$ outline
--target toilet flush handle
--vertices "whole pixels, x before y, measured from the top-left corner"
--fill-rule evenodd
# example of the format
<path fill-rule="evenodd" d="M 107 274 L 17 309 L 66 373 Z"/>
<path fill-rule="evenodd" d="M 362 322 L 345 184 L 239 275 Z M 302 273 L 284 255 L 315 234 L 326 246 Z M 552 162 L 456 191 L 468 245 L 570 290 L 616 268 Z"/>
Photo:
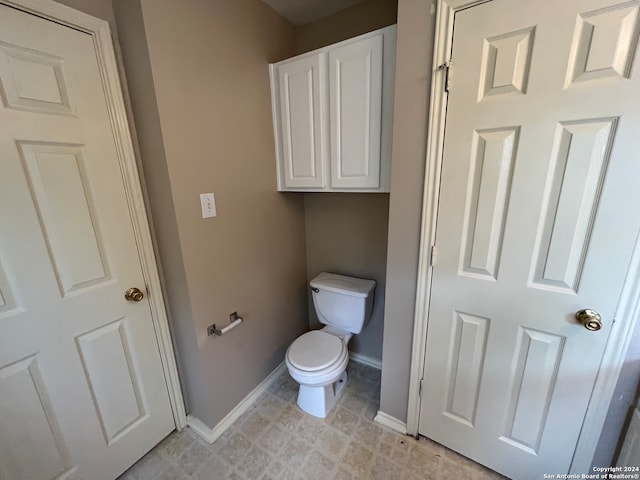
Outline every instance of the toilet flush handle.
<path fill-rule="evenodd" d="M 319 289 L 315 287 L 310 287 L 311 290 L 315 293 L 319 293 Z"/>

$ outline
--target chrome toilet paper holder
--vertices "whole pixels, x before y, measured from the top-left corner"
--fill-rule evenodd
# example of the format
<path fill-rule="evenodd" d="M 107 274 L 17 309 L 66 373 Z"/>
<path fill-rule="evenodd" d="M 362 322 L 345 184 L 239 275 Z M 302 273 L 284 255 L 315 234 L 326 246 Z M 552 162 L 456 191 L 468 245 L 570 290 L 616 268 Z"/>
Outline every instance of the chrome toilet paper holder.
<path fill-rule="evenodd" d="M 207 329 L 207 336 L 214 335 L 221 336 L 237 326 L 243 321 L 243 317 L 240 317 L 237 312 L 234 312 L 229 315 L 230 323 L 226 326 L 220 329 L 217 327 L 215 323 L 208 326 Z"/>

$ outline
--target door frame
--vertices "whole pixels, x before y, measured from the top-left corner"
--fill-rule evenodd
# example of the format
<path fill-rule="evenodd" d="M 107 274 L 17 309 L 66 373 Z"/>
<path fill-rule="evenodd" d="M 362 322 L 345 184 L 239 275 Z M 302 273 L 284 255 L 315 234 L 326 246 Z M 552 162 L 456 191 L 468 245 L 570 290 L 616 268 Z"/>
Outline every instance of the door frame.
<path fill-rule="evenodd" d="M 448 75 L 456 73 L 450 72 L 454 17 L 458 11 L 486 3 L 493 0 L 437 0 L 436 22 L 429 113 L 420 241 L 416 300 L 411 360 L 407 425 L 407 434 L 418 435 L 421 401 L 420 392 L 426 354 L 426 340 L 428 333 L 428 316 L 432 284 L 432 259 L 437 262 L 437 251 L 432 252 L 432 247 L 435 243 L 436 222 L 437 218 L 448 94 L 445 90 Z M 640 316 L 640 235 L 636 241 L 620 299 L 616 309 L 615 319 L 610 333 L 571 464 L 570 473 L 583 473 L 589 471 L 619 375 L 636 325 Z"/>
<path fill-rule="evenodd" d="M 0 3 L 21 10 L 86 33 L 92 37 L 118 156 L 118 162 L 123 180 L 144 280 L 147 288 L 149 304 L 164 375 L 175 425 L 178 430 L 183 429 L 187 423 L 185 407 L 164 299 L 162 286 L 155 256 L 154 245 L 146 211 L 144 195 L 142 189 L 119 74 L 118 65 L 115 55 L 109 24 L 105 21 L 51 0 L 0 0 Z"/>

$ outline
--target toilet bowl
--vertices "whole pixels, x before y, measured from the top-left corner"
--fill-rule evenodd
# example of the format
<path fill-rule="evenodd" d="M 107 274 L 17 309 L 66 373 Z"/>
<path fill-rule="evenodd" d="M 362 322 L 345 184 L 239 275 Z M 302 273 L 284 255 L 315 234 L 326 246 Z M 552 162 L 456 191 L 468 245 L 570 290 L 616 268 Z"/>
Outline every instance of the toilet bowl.
<path fill-rule="evenodd" d="M 287 352 L 285 361 L 291 377 L 300 385 L 297 402 L 301 409 L 319 418 L 325 418 L 340 396 L 347 382 L 346 368 L 349 360 L 347 342 L 325 326 L 325 329 L 308 332 L 299 337 L 290 347 Z"/>
<path fill-rule="evenodd" d="M 292 378 L 300 385 L 297 403 L 302 410 L 316 417 L 325 418 L 342 393 L 347 382 L 347 374 L 346 369 L 349 361 L 348 344 L 352 336 L 360 332 L 370 317 L 373 303 L 373 291 L 376 281 L 327 273 L 321 273 L 310 282 L 315 308 L 321 322 L 326 325 L 323 329 L 307 332 L 296 339 L 290 346 L 286 353 L 285 362 Z"/>

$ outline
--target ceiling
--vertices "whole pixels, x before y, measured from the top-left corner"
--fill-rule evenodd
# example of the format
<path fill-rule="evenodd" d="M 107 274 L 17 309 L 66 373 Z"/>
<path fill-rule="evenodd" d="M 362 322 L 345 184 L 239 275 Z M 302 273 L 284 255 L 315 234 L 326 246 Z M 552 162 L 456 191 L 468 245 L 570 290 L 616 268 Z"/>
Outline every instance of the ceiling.
<path fill-rule="evenodd" d="M 289 20 L 294 26 L 300 26 L 323 18 L 362 2 L 364 0 L 262 0 L 281 15 Z"/>

